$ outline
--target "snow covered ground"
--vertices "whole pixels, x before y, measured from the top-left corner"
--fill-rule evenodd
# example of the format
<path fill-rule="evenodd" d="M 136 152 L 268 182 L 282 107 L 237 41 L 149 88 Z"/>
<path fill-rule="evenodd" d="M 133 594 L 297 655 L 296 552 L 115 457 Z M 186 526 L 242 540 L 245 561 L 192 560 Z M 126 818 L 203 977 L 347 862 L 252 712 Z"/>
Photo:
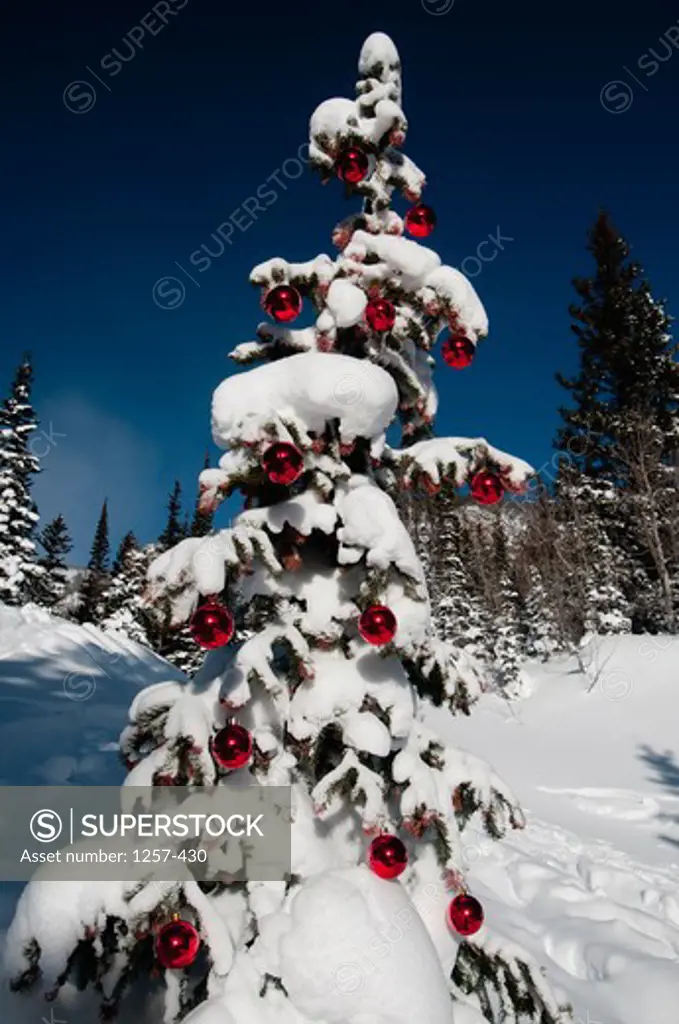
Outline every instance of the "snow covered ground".
<path fill-rule="evenodd" d="M 679 1018 L 679 732 L 679 638 L 628 636 L 592 639 L 583 653 L 588 673 L 584 676 L 573 659 L 526 666 L 533 693 L 512 705 L 489 694 L 468 720 L 453 719 L 443 711 L 433 712 L 431 723 L 448 739 L 489 760 L 517 794 L 527 813 L 527 828 L 497 844 L 476 833 L 469 835 L 466 855 L 472 890 L 485 905 L 490 926 L 527 947 L 546 969 L 549 980 L 567 994 L 580 1024 L 675 1024 Z"/>
<path fill-rule="evenodd" d="M 525 666 L 532 693 L 511 704 L 487 694 L 469 719 L 454 719 L 443 710 L 430 713 L 430 723 L 447 739 L 489 760 L 518 794 L 527 813 L 528 827 L 497 844 L 472 828 L 464 834 L 470 888 L 485 905 L 489 927 L 524 945 L 545 967 L 551 983 L 573 1003 L 576 1021 L 586 1024 L 677 1024 L 679 1000 L 679 751 L 677 716 L 679 701 L 679 638 L 593 638 L 584 651 L 585 675 L 572 660 Z M 60 621 L 34 609 L 0 608 L 0 783 L 119 783 L 124 775 L 114 744 L 137 688 L 180 673 L 134 643 Z M 5 1024 L 36 1024 L 35 1007 L 0 992 L 0 1019 Z M 0 936 L 9 920 L 19 887 L 0 884 Z"/>

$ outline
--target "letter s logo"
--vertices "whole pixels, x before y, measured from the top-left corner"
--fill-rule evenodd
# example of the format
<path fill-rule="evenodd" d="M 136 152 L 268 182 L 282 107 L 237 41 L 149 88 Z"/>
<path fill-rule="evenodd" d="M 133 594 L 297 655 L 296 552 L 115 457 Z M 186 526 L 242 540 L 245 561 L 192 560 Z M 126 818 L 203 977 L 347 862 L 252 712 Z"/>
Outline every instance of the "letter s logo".
<path fill-rule="evenodd" d="M 38 841 L 44 843 L 54 842 L 60 835 L 63 829 L 63 824 L 59 815 L 54 811 L 47 809 L 42 809 L 33 815 L 30 822 L 30 830 L 33 837 Z"/>

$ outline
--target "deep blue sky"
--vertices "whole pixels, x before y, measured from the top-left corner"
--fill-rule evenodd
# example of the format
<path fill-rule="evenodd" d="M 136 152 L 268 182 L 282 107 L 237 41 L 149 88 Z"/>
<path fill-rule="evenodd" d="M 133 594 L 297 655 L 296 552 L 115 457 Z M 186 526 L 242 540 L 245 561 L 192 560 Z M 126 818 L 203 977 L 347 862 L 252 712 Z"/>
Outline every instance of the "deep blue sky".
<path fill-rule="evenodd" d="M 574 367 L 575 347 L 567 325 L 572 275 L 588 270 L 584 236 L 600 205 L 607 206 L 643 263 L 656 290 L 677 311 L 679 134 L 676 129 L 679 52 L 658 38 L 679 21 L 679 10 L 657 0 L 634 6 L 599 0 L 558 5 L 456 0 L 447 14 L 432 16 L 447 0 L 374 0 L 359 4 L 188 1 L 155 37 L 147 31 L 136 54 L 114 77 L 100 65 L 114 49 L 130 54 L 124 40 L 153 4 L 105 0 L 96 4 L 13 4 L 2 31 L 3 297 L 1 308 L 0 388 L 4 393 L 23 348 L 33 351 L 36 375 L 35 402 L 47 432 L 51 423 L 56 447 L 43 442 L 43 473 L 35 490 L 44 516 L 63 510 L 75 536 L 77 559 L 87 552 L 101 500 L 109 497 L 114 540 L 130 527 L 149 540 L 162 525 L 165 493 L 178 475 L 191 496 L 209 437 L 210 392 L 231 369 L 225 353 L 251 336 L 261 314 L 247 275 L 254 264 L 274 254 L 301 260 L 331 249 L 330 231 L 349 210 L 338 182 L 323 187 L 310 172 L 278 189 L 278 199 L 202 274 L 192 268 L 188 257 L 289 157 L 307 137 L 308 117 L 319 102 L 333 95 L 352 96 L 358 52 L 365 35 L 379 28 L 393 36 L 404 63 L 404 106 L 411 125 L 405 150 L 428 174 L 427 200 L 438 210 L 439 226 L 431 242 L 446 262 L 458 265 L 496 228 L 514 240 L 473 280 L 490 315 L 491 331 L 473 367 L 461 374 L 441 367 L 439 433 L 478 434 L 540 466 L 550 459 L 560 394 L 552 373 Z M 162 310 L 152 301 L 153 284 L 166 275 L 182 276 L 174 261 L 193 272 L 199 287 L 186 278 L 186 300 L 176 309 Z M 79 79 L 96 87 L 93 109 L 74 115 L 63 103 L 64 90 Z M 610 114 L 600 103 L 601 90 L 614 79 L 626 82 L 633 99 L 628 111 Z M 630 100 L 618 84 L 604 95 L 616 110 Z M 652 74 L 650 48 L 666 60 Z M 79 86 L 69 94 L 75 106 L 87 100 Z"/>

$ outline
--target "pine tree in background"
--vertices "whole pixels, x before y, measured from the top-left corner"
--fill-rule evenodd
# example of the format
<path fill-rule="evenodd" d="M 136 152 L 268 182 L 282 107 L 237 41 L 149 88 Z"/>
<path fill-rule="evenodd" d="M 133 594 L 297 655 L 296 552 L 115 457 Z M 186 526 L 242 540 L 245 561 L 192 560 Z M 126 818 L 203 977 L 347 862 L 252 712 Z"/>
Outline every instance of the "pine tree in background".
<path fill-rule="evenodd" d="M 580 621 L 575 633 L 624 633 L 630 630 L 629 603 L 626 593 L 630 588 L 630 573 L 625 554 L 615 543 L 605 527 L 615 521 L 616 512 L 619 508 L 619 497 L 615 488 L 603 481 L 590 481 L 570 460 L 564 460 L 560 467 L 556 490 L 556 511 L 559 537 L 558 542 L 569 583 L 569 602 Z"/>
<path fill-rule="evenodd" d="M 440 517 L 433 521 L 440 541 L 440 547 L 437 553 L 441 567 L 440 595 L 434 618 L 440 636 L 458 648 L 463 649 L 475 657 L 485 660 L 486 650 L 484 627 L 488 622 L 482 606 L 482 596 L 472 570 L 473 561 L 471 535 L 475 527 L 470 520 L 470 506 L 459 506 L 455 500 L 442 500 L 440 504 Z"/>
<path fill-rule="evenodd" d="M 166 550 L 175 545 L 187 536 L 186 524 L 183 518 L 181 498 L 181 485 L 179 481 L 175 481 L 173 489 L 169 497 L 167 507 L 168 513 L 165 527 L 158 539 L 159 550 Z"/>
<path fill-rule="evenodd" d="M 38 538 L 44 553 L 37 562 L 45 572 L 36 579 L 31 589 L 31 600 L 46 607 L 59 611 L 59 603 L 65 598 L 68 582 L 68 569 L 65 559 L 73 546 L 64 518 L 61 513 L 45 526 Z"/>
<path fill-rule="evenodd" d="M 31 402 L 33 376 L 30 358 L 26 356 L 18 368 L 8 397 L 0 410 L 0 601 L 17 605 L 30 598 L 32 589 L 43 574 L 43 569 L 37 563 L 37 554 L 34 533 L 39 518 L 31 493 L 32 477 L 39 472 L 39 460 L 30 448 L 30 439 L 38 424 Z"/>
<path fill-rule="evenodd" d="M 535 657 L 545 661 L 554 653 L 560 649 L 558 622 L 552 605 L 547 587 L 539 569 L 534 565 L 530 565 L 528 572 L 528 578 L 522 606 L 525 626 L 525 649 L 527 657 Z"/>
<path fill-rule="evenodd" d="M 80 599 L 77 615 L 80 622 L 99 623 L 104 613 L 105 597 L 110 581 L 109 562 L 108 514 L 107 505 L 107 500 L 103 505 L 97 525 L 88 564 L 84 574 L 80 590 Z"/>
<path fill-rule="evenodd" d="M 203 662 L 203 656 L 193 640 L 186 624 L 172 622 L 171 603 L 160 600 L 155 608 L 147 610 L 145 625 L 149 644 L 153 650 L 189 676 L 193 674 Z M 202 529 L 214 513 L 200 507 L 199 501 L 191 525 L 187 514 L 183 514 L 181 495 L 181 483 L 176 481 L 168 500 L 166 525 L 154 547 L 153 556 L 175 546 L 189 535 L 193 524 L 198 529 Z M 198 519 L 199 512 L 206 517 L 203 521 Z M 203 535 L 199 533 L 193 536 Z"/>
<path fill-rule="evenodd" d="M 212 530 L 214 515 L 214 511 L 201 505 L 199 489 L 196 499 L 193 516 L 189 530 L 187 530 L 187 536 L 200 537 L 207 535 Z M 204 470 L 209 469 L 209 453 L 206 452 L 204 463 Z"/>
<path fill-rule="evenodd" d="M 105 594 L 101 625 L 103 629 L 116 631 L 146 646 L 150 646 L 149 637 L 148 611 L 144 605 L 143 596 L 147 571 L 151 559 L 156 553 L 155 549 L 141 549 L 133 532 L 128 532 L 120 543 L 112 568 L 110 581 Z"/>
<path fill-rule="evenodd" d="M 509 552 L 504 520 L 501 515 L 496 515 L 492 530 L 493 557 L 489 560 L 493 571 L 489 574 L 486 595 L 491 624 L 487 634 L 488 645 L 487 661 L 494 666 L 497 684 L 508 693 L 514 694 L 520 678 L 520 668 L 523 654 L 520 621 L 520 601 L 515 582 Z"/>
<path fill-rule="evenodd" d="M 78 891 L 49 897 L 60 913 L 57 931 L 33 884 L 24 889 L 7 939 L 8 966 L 15 989 L 44 984 L 54 1001 L 65 984 L 92 985 L 101 996 L 103 1019 L 143 1017 L 144 1003 L 166 1024 L 317 1024 L 321 1021 L 372 1024 L 415 1017 L 430 1024 L 481 1024 L 480 1010 L 496 1024 L 559 1024 L 565 1017 L 535 962 L 494 927 L 494 907 L 483 933 L 484 909 L 467 889 L 462 833 L 472 819 L 493 838 L 525 823 L 514 796 L 488 764 L 442 741 L 424 722 L 424 701 L 468 714 L 482 682 L 466 654 L 433 635 L 426 577 L 394 502 L 407 485 L 434 496 L 442 480 L 488 504 L 525 487 L 533 471 L 529 465 L 477 438 L 431 437 L 437 402 L 430 353 L 444 330 L 446 359 L 470 358 L 489 325 L 472 283 L 430 249 L 403 236 L 427 234 L 435 218 L 420 202 L 425 174 L 401 151 L 407 125 L 401 106 L 400 58 L 390 38 L 375 32 L 362 46 L 355 100 L 331 98 L 316 109 L 310 123 L 310 161 L 326 177 L 337 174 L 363 207 L 334 229 L 341 254 L 293 264 L 277 256 L 250 273 L 272 321 L 231 353 L 235 361 L 262 364 L 221 381 L 212 400 L 213 441 L 224 450 L 218 467 L 201 473 L 201 505 L 210 509 L 238 490 L 247 503 L 230 528 L 181 540 L 155 560 L 149 571 L 151 597 L 168 603 L 172 624 L 190 622 L 193 636 L 209 652 L 193 681 L 164 681 L 138 693 L 120 746 L 130 766 L 127 785 L 186 785 L 202 810 L 212 801 L 203 787 L 290 786 L 292 801 L 290 859 L 276 881 L 240 880 L 240 849 L 212 836 L 198 847 L 210 862 L 207 875 L 184 863 L 174 882 L 160 882 L 169 866 L 149 867 L 139 880 L 105 884 L 105 907 Z M 367 986 L 343 987 L 337 982 L 348 955 L 406 912 L 408 922 Z M 390 205 L 396 188 L 415 206 L 403 220 Z M 313 312 L 311 327 L 290 327 L 304 301 Z M 403 448 L 387 446 L 386 433 L 400 421 Z M 434 885 L 433 924 L 419 901 Z"/>
<path fill-rule="evenodd" d="M 612 543 L 631 563 L 625 589 L 637 630 L 655 627 L 659 618 L 670 628 L 674 616 L 672 588 L 676 520 L 668 531 L 662 524 L 669 505 L 676 512 L 676 465 L 679 446 L 679 365 L 676 360 L 677 348 L 670 336 L 670 321 L 661 302 L 654 300 L 639 265 L 629 259 L 630 249 L 603 212 L 590 232 L 588 248 L 596 263 L 595 275 L 573 281 L 580 302 L 570 308 L 580 352 L 580 372 L 571 379 L 559 373 L 556 380 L 570 393 L 573 405 L 560 411 L 564 422 L 558 433 L 556 444 L 579 471 L 568 476 L 578 497 L 597 512 Z M 657 593 L 661 607 L 651 610 L 638 604 L 638 593 Z M 647 583 L 639 587 L 639 573 L 646 577 Z"/>

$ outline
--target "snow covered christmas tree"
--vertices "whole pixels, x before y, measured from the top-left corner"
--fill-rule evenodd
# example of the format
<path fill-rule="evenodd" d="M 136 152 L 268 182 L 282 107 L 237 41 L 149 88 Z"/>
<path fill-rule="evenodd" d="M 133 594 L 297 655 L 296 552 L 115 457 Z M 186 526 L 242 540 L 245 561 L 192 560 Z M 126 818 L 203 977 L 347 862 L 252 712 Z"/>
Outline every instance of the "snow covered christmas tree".
<path fill-rule="evenodd" d="M 409 1024 L 414 1015 L 430 1024 L 527 1020 L 555 1024 L 563 1017 L 537 966 L 516 947 L 503 945 L 464 882 L 461 831 L 476 814 L 493 838 L 524 822 L 512 793 L 482 761 L 443 745 L 423 720 L 427 700 L 467 714 L 481 683 L 471 658 L 433 637 L 425 575 L 393 501 L 402 488 L 470 487 L 475 499 L 488 504 L 524 487 L 532 468 L 479 439 L 432 437 L 437 402 L 431 353 L 442 330 L 444 359 L 453 368 L 467 365 L 488 326 L 483 306 L 465 277 L 416 240 L 430 234 L 435 217 L 420 201 L 425 176 L 399 149 L 405 140 L 399 55 L 389 37 L 375 33 L 361 49 L 357 98 L 322 102 L 310 120 L 310 160 L 326 179 L 336 174 L 364 207 L 334 229 L 340 255 L 295 264 L 278 257 L 255 268 L 251 275 L 273 324 L 260 325 L 257 340 L 239 345 L 232 354 L 238 363 L 264 362 L 219 384 L 212 405 L 213 440 L 226 451 L 218 467 L 201 473 L 202 508 L 208 513 L 235 490 L 243 494 L 246 506 L 230 528 L 182 540 L 150 566 L 150 599 L 171 602 L 175 625 L 190 622 L 193 635 L 210 652 L 189 685 L 168 681 L 140 692 L 121 742 L 131 785 L 292 787 L 292 872 L 284 882 L 75 885 L 57 930 L 34 883 L 25 891 L 7 939 L 15 988 L 30 988 L 41 976 L 54 997 L 63 985 L 92 983 L 102 995 L 104 1018 L 112 1019 L 132 992 L 164 1001 L 147 1019 L 198 1024 Z M 390 206 L 396 188 L 414 205 L 404 220 Z M 387 446 L 385 431 L 398 418 L 403 447 Z M 290 326 L 305 305 L 313 310 L 314 324 L 300 329 Z M 382 940 L 395 923 L 402 924 L 400 938 Z"/>

